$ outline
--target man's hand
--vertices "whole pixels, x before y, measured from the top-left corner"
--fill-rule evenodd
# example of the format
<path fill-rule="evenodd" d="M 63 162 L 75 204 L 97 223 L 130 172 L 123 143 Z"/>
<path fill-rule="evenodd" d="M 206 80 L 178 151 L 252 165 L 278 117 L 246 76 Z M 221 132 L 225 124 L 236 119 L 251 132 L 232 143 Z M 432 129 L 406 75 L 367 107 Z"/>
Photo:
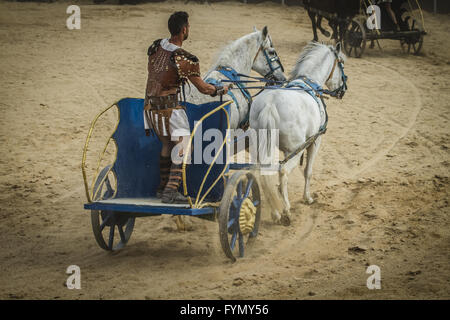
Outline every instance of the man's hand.
<path fill-rule="evenodd" d="M 215 92 L 210 96 L 216 97 L 214 96 L 221 95 L 221 96 L 227 94 L 229 89 L 232 87 L 232 84 L 224 86 L 215 86 Z"/>
<path fill-rule="evenodd" d="M 231 89 L 232 88 L 232 84 L 230 84 L 225 86 L 224 85 L 224 90 L 223 94 L 227 94 L 230 88 Z"/>
<path fill-rule="evenodd" d="M 215 95 L 223 95 L 227 94 L 232 85 L 233 84 L 229 84 L 229 85 L 222 86 L 220 87 L 216 87 L 217 89 L 217 91 Z"/>

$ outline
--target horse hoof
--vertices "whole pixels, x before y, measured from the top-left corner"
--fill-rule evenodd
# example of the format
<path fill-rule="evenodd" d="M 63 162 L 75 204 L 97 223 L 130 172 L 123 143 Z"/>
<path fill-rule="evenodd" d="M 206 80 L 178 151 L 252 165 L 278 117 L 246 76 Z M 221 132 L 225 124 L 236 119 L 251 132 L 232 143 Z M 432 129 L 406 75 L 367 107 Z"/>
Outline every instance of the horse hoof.
<path fill-rule="evenodd" d="M 287 215 L 283 215 L 280 220 L 280 223 L 284 226 L 289 226 L 291 224 L 291 220 Z"/>
<path fill-rule="evenodd" d="M 279 223 L 281 219 L 281 216 L 279 212 L 277 211 L 273 211 L 271 217 L 272 215 L 272 219 L 275 223 Z"/>
<path fill-rule="evenodd" d="M 307 197 L 309 198 L 304 198 L 305 203 L 309 205 L 314 203 L 314 199 L 311 197 Z"/>

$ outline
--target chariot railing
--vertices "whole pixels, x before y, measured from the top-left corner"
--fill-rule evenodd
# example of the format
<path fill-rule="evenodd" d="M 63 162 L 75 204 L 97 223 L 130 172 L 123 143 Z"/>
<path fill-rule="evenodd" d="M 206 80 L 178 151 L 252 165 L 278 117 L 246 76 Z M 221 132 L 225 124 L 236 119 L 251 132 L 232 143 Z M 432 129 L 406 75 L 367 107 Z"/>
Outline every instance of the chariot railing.
<path fill-rule="evenodd" d="M 225 173 L 228 167 L 229 162 L 228 147 L 225 148 L 225 165 L 222 171 L 219 175 L 202 196 L 202 192 L 206 181 L 214 164 L 216 163 L 217 159 L 228 142 L 228 138 L 230 130 L 230 121 L 228 111 L 224 108 L 234 102 L 232 100 L 224 103 L 207 113 L 197 121 L 191 133 L 188 144 L 183 157 L 182 168 L 183 194 L 187 197 L 191 208 L 201 208 L 205 206 L 213 206 L 218 204 L 210 203 L 204 203 L 205 198 L 211 191 L 220 179 L 224 179 Z M 186 168 L 187 162 L 190 157 L 193 139 L 199 127 L 205 119 L 220 111 L 224 112 L 227 120 L 227 128 L 225 137 L 220 147 L 217 151 L 206 172 L 201 183 L 196 197 L 194 202 L 188 194 L 186 174 Z"/>
<path fill-rule="evenodd" d="M 82 162 L 81 166 L 85 190 L 87 199 L 89 203 L 93 202 L 93 199 L 96 199 L 99 192 L 100 192 L 101 188 L 95 188 L 95 183 L 101 173 L 104 174 L 101 180 L 98 185 L 99 187 L 107 178 L 109 173 L 112 172 L 117 184 L 117 178 L 114 171 L 112 169 L 114 164 L 117 159 L 117 153 L 118 147 L 113 135 L 117 129 L 119 124 L 120 118 L 120 110 L 117 105 L 119 101 L 116 101 L 98 114 L 96 116 L 92 122 L 88 132 L 87 136 L 83 150 Z M 97 164 L 93 178 L 90 187 L 88 182 L 86 161 L 89 144 L 96 125 L 101 116 L 114 107 L 117 107 L 118 117 L 117 122 L 104 147 L 100 153 L 98 159 Z M 111 141 L 115 143 L 115 148 L 114 161 L 108 166 L 106 172 L 100 172 L 100 166 L 109 145 Z M 118 188 L 115 188 L 115 190 L 111 197 L 114 198 L 117 192 Z"/>

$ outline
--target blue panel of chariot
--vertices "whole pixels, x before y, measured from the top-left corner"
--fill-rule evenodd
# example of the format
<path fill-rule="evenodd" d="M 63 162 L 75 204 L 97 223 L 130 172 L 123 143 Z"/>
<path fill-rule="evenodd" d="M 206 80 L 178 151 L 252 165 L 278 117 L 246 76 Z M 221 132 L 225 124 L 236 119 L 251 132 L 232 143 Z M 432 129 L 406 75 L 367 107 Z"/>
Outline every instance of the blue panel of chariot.
<path fill-rule="evenodd" d="M 159 156 L 161 149 L 161 143 L 156 135 L 146 136 L 144 127 L 143 112 L 143 99 L 125 98 L 117 103 L 119 110 L 120 120 L 117 129 L 113 135 L 118 147 L 117 158 L 113 168 L 117 176 L 117 193 L 116 198 L 136 198 L 155 197 L 160 178 L 159 161 Z M 205 119 L 202 125 L 202 130 L 197 132 L 197 136 L 194 140 L 193 151 L 200 146 L 203 154 L 212 141 L 203 141 L 205 130 L 212 128 L 219 129 L 220 134 L 225 137 L 227 125 L 225 114 L 222 110 Z M 187 166 L 187 182 L 188 192 L 191 197 L 196 197 L 200 185 L 209 167 L 205 158 L 201 157 L 201 161 Z M 219 106 L 222 102 L 212 102 L 207 104 L 197 105 L 186 103 L 186 111 L 192 132 L 194 123 L 210 111 Z M 225 150 L 222 150 L 218 158 L 222 162 L 213 166 L 203 188 L 202 195 L 217 178 L 223 170 L 225 165 Z M 224 187 L 223 181 L 219 181 L 208 196 L 206 201 L 220 201 Z M 213 139 L 213 143 L 220 146 L 220 142 Z M 208 152 L 210 156 L 215 156 L 214 151 Z"/>
<path fill-rule="evenodd" d="M 191 155 L 192 159 L 191 163 L 187 168 L 187 186 L 188 192 L 191 197 L 196 197 L 204 177 L 207 171 L 210 166 L 211 160 L 216 154 L 226 135 L 227 125 L 227 119 L 224 111 L 220 110 L 202 121 L 201 130 L 198 129 L 193 139 L 192 151 Z M 187 103 L 180 103 L 185 106 L 189 122 L 191 131 L 193 131 L 196 121 L 200 120 L 204 115 L 221 105 L 223 102 L 217 101 L 198 105 Z M 217 161 L 213 166 L 206 180 L 201 193 L 203 195 L 220 175 L 224 169 L 226 161 L 226 145 L 217 156 Z M 206 200 L 215 202 L 221 200 L 224 189 L 224 180 L 221 178 L 213 188 L 206 198 Z M 225 108 L 229 114 L 229 108 L 227 105 Z"/>
<path fill-rule="evenodd" d="M 117 176 L 117 193 L 116 198 L 134 198 L 156 196 L 156 189 L 159 184 L 159 154 L 162 146 L 160 140 L 155 136 L 146 136 L 145 132 L 143 114 L 143 99 L 125 98 L 118 102 L 120 122 L 117 129 L 113 136 L 117 143 L 118 150 L 117 158 L 113 168 Z"/>

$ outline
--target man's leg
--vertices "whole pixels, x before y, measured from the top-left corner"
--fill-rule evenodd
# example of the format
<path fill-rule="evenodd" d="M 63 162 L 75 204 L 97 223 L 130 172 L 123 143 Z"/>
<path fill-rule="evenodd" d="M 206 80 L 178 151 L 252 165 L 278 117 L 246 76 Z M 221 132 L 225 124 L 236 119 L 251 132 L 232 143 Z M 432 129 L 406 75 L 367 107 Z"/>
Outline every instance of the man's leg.
<path fill-rule="evenodd" d="M 182 165 L 183 159 L 190 135 L 190 129 L 188 120 L 184 109 L 174 109 L 171 115 L 169 127 L 171 139 L 175 145 L 173 149 L 171 149 L 171 158 L 172 162 L 170 170 L 169 180 L 163 193 L 162 202 L 167 203 L 172 203 L 176 202 L 181 203 L 186 203 L 188 199 L 178 192 L 179 187 L 182 182 Z"/>
<path fill-rule="evenodd" d="M 168 181 L 162 195 L 162 202 L 166 203 L 183 202 L 187 202 L 187 198 L 183 195 L 178 192 L 178 190 L 182 182 L 182 165 L 186 147 L 189 140 L 189 136 L 185 137 L 175 137 L 175 146 L 171 150 L 171 161 L 170 172 L 169 176 Z"/>
<path fill-rule="evenodd" d="M 386 9 L 391 19 L 394 23 L 397 30 L 398 32 L 399 28 L 395 14 L 392 9 L 391 4 L 390 2 L 385 2 L 384 4 Z"/>
<path fill-rule="evenodd" d="M 157 197 L 161 199 L 163 191 L 164 190 L 169 180 L 169 175 L 172 162 L 171 159 L 171 151 L 173 147 L 173 143 L 168 136 L 164 136 L 159 138 L 162 143 L 162 148 L 160 156 L 160 164 L 159 162 L 160 170 L 160 183 L 157 189 Z"/>

